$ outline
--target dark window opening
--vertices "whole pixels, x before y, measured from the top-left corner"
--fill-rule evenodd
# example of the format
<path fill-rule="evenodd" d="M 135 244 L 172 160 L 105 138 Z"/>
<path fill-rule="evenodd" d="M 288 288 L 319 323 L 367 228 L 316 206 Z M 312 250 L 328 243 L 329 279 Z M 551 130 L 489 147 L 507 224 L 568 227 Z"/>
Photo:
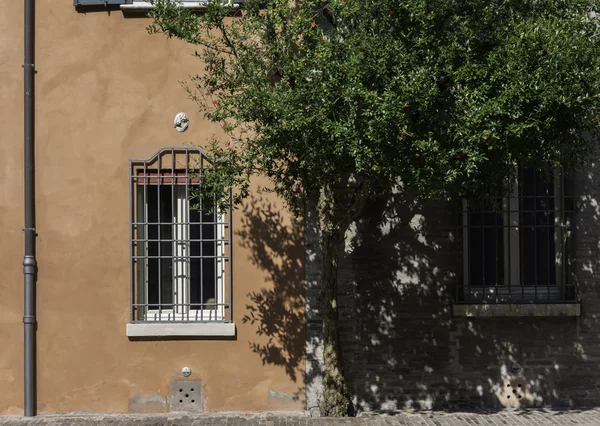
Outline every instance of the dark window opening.
<path fill-rule="evenodd" d="M 568 272 L 568 245 L 574 205 L 570 181 L 557 169 L 543 173 L 531 168 L 518 167 L 517 180 L 513 186 L 512 193 L 491 203 L 473 203 L 463 200 L 462 213 L 463 272 L 458 296 L 459 300 L 489 303 L 499 303 L 517 301 L 556 301 L 570 299 L 575 295 Z"/>

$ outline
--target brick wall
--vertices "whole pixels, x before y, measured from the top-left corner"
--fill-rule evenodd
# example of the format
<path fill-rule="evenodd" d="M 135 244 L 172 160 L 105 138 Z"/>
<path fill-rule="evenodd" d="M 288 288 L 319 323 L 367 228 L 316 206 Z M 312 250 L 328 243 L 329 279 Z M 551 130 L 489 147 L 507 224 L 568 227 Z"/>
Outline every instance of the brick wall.
<path fill-rule="evenodd" d="M 370 204 L 365 219 L 354 225 L 347 235 L 345 253 L 339 274 L 340 284 L 341 327 L 346 375 L 354 393 L 355 403 L 361 410 L 444 407 L 557 406 L 579 406 L 600 405 L 600 296 L 598 292 L 598 263 L 600 232 L 600 182 L 597 178 L 598 165 L 592 162 L 585 171 L 576 174 L 574 182 L 577 207 L 572 244 L 574 259 L 573 275 L 582 301 L 582 317 L 525 318 L 454 318 L 450 311 L 456 275 L 461 267 L 456 236 L 455 206 L 449 203 L 419 203 L 398 193 L 385 202 Z M 317 411 L 320 392 L 320 325 L 318 307 L 318 236 L 313 215 L 309 214 L 306 221 L 307 333 L 307 401 L 309 410 Z M 512 372 L 513 362 L 523 367 L 520 373 Z"/>

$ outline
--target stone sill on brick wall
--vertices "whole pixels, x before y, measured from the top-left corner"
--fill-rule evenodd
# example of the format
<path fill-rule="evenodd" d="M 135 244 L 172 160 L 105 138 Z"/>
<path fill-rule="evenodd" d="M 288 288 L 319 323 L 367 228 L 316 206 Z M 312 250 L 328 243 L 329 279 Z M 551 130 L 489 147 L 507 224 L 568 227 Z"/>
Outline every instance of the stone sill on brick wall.
<path fill-rule="evenodd" d="M 547 303 L 543 304 L 539 303 L 514 303 L 510 304 L 453 304 L 453 315 L 456 317 L 551 317 L 578 317 L 581 313 L 580 303 Z"/>

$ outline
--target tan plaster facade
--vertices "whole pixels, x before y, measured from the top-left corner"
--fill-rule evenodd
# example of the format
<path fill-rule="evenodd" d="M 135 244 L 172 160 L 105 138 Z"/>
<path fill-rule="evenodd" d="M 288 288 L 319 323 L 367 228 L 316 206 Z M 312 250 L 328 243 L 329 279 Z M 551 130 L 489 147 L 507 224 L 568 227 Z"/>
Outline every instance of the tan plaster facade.
<path fill-rule="evenodd" d="M 235 238 L 249 222 L 244 209 L 233 213 L 234 318 L 238 336 L 231 340 L 190 339 L 129 341 L 124 331 L 129 319 L 129 209 L 128 158 L 147 158 L 163 145 L 203 144 L 210 135 L 219 133 L 219 128 L 204 120 L 179 83 L 202 69 L 202 64 L 192 56 L 193 48 L 181 42 L 147 34 L 148 17 L 127 17 L 121 11 L 78 13 L 70 0 L 37 0 L 36 92 L 36 148 L 37 254 L 39 266 L 37 301 L 38 337 L 38 408 L 40 413 L 89 412 L 167 411 L 172 380 L 182 380 L 181 369 L 186 365 L 193 370 L 190 379 L 201 381 L 205 411 L 304 409 L 303 385 L 303 344 L 283 346 L 283 361 L 265 362 L 251 344 L 265 345 L 269 337 L 256 335 L 257 325 L 242 321 L 251 292 L 269 291 L 275 283 L 272 275 L 253 259 L 252 249 Z M 23 280 L 21 263 L 23 255 L 23 147 L 23 4 L 17 0 L 3 3 L 0 26 L 0 414 L 21 414 L 23 409 Z M 181 110 L 190 116 L 190 128 L 184 134 L 173 130 L 173 117 Z M 280 201 L 261 194 L 262 202 L 282 212 Z M 292 243 L 296 250 L 287 254 L 302 259 L 301 240 Z M 292 226 L 289 214 L 283 213 L 283 227 Z M 297 333 L 298 342 L 304 342 L 303 322 Z M 271 252 L 275 266 L 283 259 Z M 297 359 L 287 370 L 286 359 Z M 284 352 L 290 347 L 299 349 L 292 354 Z M 292 307 L 302 311 L 303 305 Z"/>

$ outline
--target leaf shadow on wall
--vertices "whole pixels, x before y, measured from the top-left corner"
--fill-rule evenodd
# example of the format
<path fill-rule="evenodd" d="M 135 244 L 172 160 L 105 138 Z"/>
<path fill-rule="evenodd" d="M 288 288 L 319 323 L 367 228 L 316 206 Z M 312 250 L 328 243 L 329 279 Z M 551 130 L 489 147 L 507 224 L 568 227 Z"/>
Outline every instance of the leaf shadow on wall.
<path fill-rule="evenodd" d="M 490 410 L 517 407 L 526 417 L 530 406 L 556 408 L 555 416 L 565 412 L 560 409 L 582 410 L 600 406 L 600 366 L 598 362 L 600 343 L 600 316 L 594 308 L 600 301 L 598 294 L 600 247 L 600 186 L 600 164 L 593 163 L 575 179 L 575 227 L 570 248 L 573 256 L 572 276 L 583 304 L 581 317 L 460 318 L 452 315 L 452 301 L 461 272 L 461 237 L 457 229 L 457 204 L 444 202 L 420 202 L 401 192 L 394 194 L 388 199 L 369 203 L 362 219 L 353 225 L 347 237 L 339 278 L 340 323 L 346 376 L 358 411 L 394 411 L 403 409 Z M 310 408 L 318 407 L 309 394 L 320 395 L 309 388 L 319 381 L 319 351 L 305 348 L 319 345 L 318 300 L 318 236 L 308 215 L 303 242 L 302 223 L 286 224 L 280 209 L 263 198 L 253 198 L 244 207 L 244 225 L 238 236 L 243 246 L 249 249 L 252 263 L 268 273 L 270 284 L 248 295 L 250 300 L 244 320 L 257 327 L 257 338 L 249 344 L 264 364 L 280 366 L 298 385 L 298 396 L 304 399 L 306 385 Z M 300 376 L 306 355 L 309 371 L 304 380 Z M 511 370 L 515 361 L 523 368 L 518 374 Z M 305 320 L 304 305 L 309 306 Z"/>
<path fill-rule="evenodd" d="M 294 396 L 295 400 L 304 400 L 305 323 L 304 307 L 305 303 L 304 254 L 302 223 L 289 218 L 282 209 L 259 194 L 251 197 L 242 207 L 243 223 L 241 229 L 236 234 L 239 244 L 250 252 L 249 260 L 267 275 L 267 285 L 247 295 L 250 301 L 247 305 L 243 321 L 256 327 L 257 338 L 249 342 L 251 349 L 262 361 L 263 365 L 272 365 L 282 367 L 289 378 L 300 386 Z"/>
<path fill-rule="evenodd" d="M 529 407 L 573 408 L 600 405 L 600 364 L 596 363 L 600 337 L 593 330 L 600 326 L 600 317 L 592 308 L 578 317 L 535 317 L 461 318 L 452 316 L 452 300 L 461 272 L 461 238 L 457 229 L 456 204 L 444 202 L 420 203 L 404 193 L 396 193 L 388 199 L 370 203 L 363 218 L 355 224 L 347 235 L 345 251 L 340 272 L 341 321 L 345 374 L 352 389 L 357 410 L 441 409 L 464 410 L 515 407 L 524 410 Z M 600 302 L 597 292 L 598 274 L 600 212 L 595 201 L 599 191 L 585 182 L 593 182 L 597 172 L 593 167 L 580 175 L 578 202 L 571 254 L 577 255 L 572 267 L 573 278 L 578 286 L 584 308 Z M 511 369 L 516 361 L 523 370 L 517 373 Z"/>

